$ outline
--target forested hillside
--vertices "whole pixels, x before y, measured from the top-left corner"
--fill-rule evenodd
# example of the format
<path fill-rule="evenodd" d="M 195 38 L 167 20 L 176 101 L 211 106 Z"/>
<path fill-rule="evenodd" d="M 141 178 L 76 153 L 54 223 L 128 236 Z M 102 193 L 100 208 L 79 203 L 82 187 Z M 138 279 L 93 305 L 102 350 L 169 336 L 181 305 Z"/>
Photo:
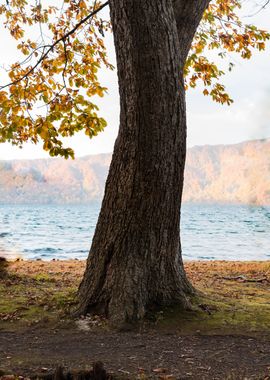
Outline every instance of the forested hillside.
<path fill-rule="evenodd" d="M 270 140 L 264 141 L 250 141 L 235 145 L 201 146 L 194 147 L 188 150 L 185 175 L 184 201 L 195 202 L 206 202 L 270 204 Z M 85 203 L 100 200 L 103 194 L 104 185 L 111 158 L 111 154 L 102 154 L 70 160 L 58 159 L 0 161 L 0 203 Z"/>

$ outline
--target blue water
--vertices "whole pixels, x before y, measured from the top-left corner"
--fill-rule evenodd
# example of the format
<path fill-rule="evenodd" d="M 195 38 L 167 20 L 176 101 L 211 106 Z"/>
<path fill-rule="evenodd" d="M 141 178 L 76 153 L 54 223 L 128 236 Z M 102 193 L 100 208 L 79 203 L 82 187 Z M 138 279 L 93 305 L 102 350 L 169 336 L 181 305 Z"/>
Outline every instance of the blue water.
<path fill-rule="evenodd" d="M 87 257 L 99 212 L 100 204 L 93 204 L 88 206 L 50 205 L 33 206 L 23 205 L 0 205 L 0 256 L 14 257 L 18 256 L 27 259 L 39 259 L 49 260 L 53 258 L 58 259 L 83 259 Z M 270 260 L 270 207 L 239 206 L 203 205 L 187 205 L 183 205 L 181 227 L 183 255 L 184 259 L 189 260 L 199 259 L 212 260 Z"/>

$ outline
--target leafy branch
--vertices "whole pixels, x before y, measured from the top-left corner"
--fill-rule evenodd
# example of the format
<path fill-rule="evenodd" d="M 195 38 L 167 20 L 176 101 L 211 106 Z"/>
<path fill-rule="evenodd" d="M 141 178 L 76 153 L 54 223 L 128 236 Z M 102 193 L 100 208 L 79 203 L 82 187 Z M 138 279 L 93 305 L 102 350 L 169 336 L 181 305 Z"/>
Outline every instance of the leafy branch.
<path fill-rule="evenodd" d="M 44 49 L 49 46 L 50 47 L 46 50 L 48 51 L 43 52 L 41 56 L 33 67 L 29 70 L 21 77 L 3 86 L 0 86 L 0 90 L 4 90 L 3 89 L 12 85 L 15 85 L 21 81 L 29 76 L 42 62 L 57 45 L 61 42 L 65 43 L 64 44 L 65 49 L 66 49 L 65 40 L 70 36 L 76 32 L 79 28 L 95 15 L 98 13 L 109 4 L 109 0 L 85 17 L 79 22 L 68 32 L 61 37 L 56 40 L 55 42 L 50 45 L 45 45 L 35 49 L 31 54 L 32 56 L 36 50 L 39 49 Z M 29 59 L 29 57 L 26 58 Z"/>
<path fill-rule="evenodd" d="M 0 142 L 9 142 L 20 146 L 27 142 L 43 142 L 43 147 L 52 156 L 61 155 L 66 158 L 74 156 L 73 149 L 64 147 L 64 137 L 70 137 L 81 130 L 91 139 L 106 128 L 106 122 L 98 113 L 98 108 L 93 99 L 97 96 L 103 97 L 107 89 L 101 85 L 97 74 L 102 65 L 108 68 L 114 68 L 108 61 L 104 39 L 104 32 L 110 30 L 110 23 L 99 16 L 99 12 L 108 5 L 109 1 L 102 3 L 98 0 L 64 0 L 60 9 L 53 6 L 42 7 L 42 2 L 38 0 L 32 6 L 30 0 L 14 0 L 0 5 L 1 24 L 8 29 L 13 39 L 20 41 L 17 48 L 26 58 L 20 62 L 14 62 L 8 71 L 9 83 L 0 87 Z M 225 72 L 219 68 L 221 58 L 231 59 L 231 55 L 239 55 L 246 60 L 252 56 L 253 50 L 265 50 L 266 41 L 270 39 L 270 33 L 243 22 L 238 12 L 242 4 L 241 0 L 212 0 L 196 33 L 185 67 L 185 80 L 186 88 L 192 88 L 201 82 L 203 86 L 203 94 L 222 104 L 231 104 L 232 100 L 220 81 Z M 38 40 L 25 39 L 25 28 L 38 26 L 40 31 Z M 219 58 L 212 63 L 207 56 L 208 50 L 216 50 Z M 270 0 L 263 0 L 265 9 Z M 232 69 L 233 63 L 229 61 L 228 70 Z M 43 25 L 48 33 L 44 33 Z"/>

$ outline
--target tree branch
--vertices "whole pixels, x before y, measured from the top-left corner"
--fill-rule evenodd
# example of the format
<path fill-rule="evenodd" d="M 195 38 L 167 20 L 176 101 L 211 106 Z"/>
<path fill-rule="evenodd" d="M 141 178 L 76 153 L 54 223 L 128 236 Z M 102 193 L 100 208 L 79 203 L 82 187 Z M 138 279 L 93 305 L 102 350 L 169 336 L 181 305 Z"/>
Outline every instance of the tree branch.
<path fill-rule="evenodd" d="M 32 68 L 30 69 L 21 77 L 12 82 L 0 87 L 0 90 L 3 90 L 5 88 L 18 83 L 29 76 L 41 63 L 49 54 L 54 48 L 57 45 L 61 42 L 65 42 L 66 39 L 74 33 L 75 33 L 78 28 L 99 12 L 109 4 L 109 1 L 107 1 L 99 7 L 84 18 L 79 22 L 68 32 L 58 39 L 52 44 L 50 46 L 45 53 L 42 54 L 40 58 Z"/>
<path fill-rule="evenodd" d="M 190 1 L 182 0 L 172 0 L 173 4 L 174 10 L 178 31 L 179 38 L 180 42 L 180 48 L 182 51 L 182 60 L 181 65 L 184 66 L 188 53 L 190 49 L 193 38 L 204 13 L 210 2 L 210 0 L 188 0 Z"/>
<path fill-rule="evenodd" d="M 270 4 L 270 0 L 266 0 L 264 4 L 260 6 L 260 9 L 259 9 L 255 12 L 246 16 L 243 17 L 253 17 L 257 15 L 258 14 L 263 10 Z"/>

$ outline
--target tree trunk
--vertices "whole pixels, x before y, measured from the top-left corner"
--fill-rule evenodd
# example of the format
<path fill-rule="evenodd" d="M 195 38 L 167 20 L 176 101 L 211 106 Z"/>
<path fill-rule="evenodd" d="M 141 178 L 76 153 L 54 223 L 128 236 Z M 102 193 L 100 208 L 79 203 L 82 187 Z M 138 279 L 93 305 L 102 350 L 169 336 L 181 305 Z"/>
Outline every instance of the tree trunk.
<path fill-rule="evenodd" d="M 175 17 L 177 13 L 170 0 L 110 0 L 111 14 L 117 59 L 121 109 L 119 134 L 115 146 L 100 214 L 87 263 L 87 267 L 78 293 L 79 307 L 78 312 L 84 314 L 92 311 L 104 314 L 115 323 L 141 319 L 150 306 L 180 304 L 186 308 L 189 304 L 189 296 L 193 293 L 193 289 L 186 277 L 181 256 L 180 233 L 180 211 L 186 150 L 186 121 L 185 96 L 182 73 L 186 55 L 192 39 L 182 36 L 180 45 L 179 30 Z M 195 32 L 197 26 L 194 19 L 192 26 Z"/>

